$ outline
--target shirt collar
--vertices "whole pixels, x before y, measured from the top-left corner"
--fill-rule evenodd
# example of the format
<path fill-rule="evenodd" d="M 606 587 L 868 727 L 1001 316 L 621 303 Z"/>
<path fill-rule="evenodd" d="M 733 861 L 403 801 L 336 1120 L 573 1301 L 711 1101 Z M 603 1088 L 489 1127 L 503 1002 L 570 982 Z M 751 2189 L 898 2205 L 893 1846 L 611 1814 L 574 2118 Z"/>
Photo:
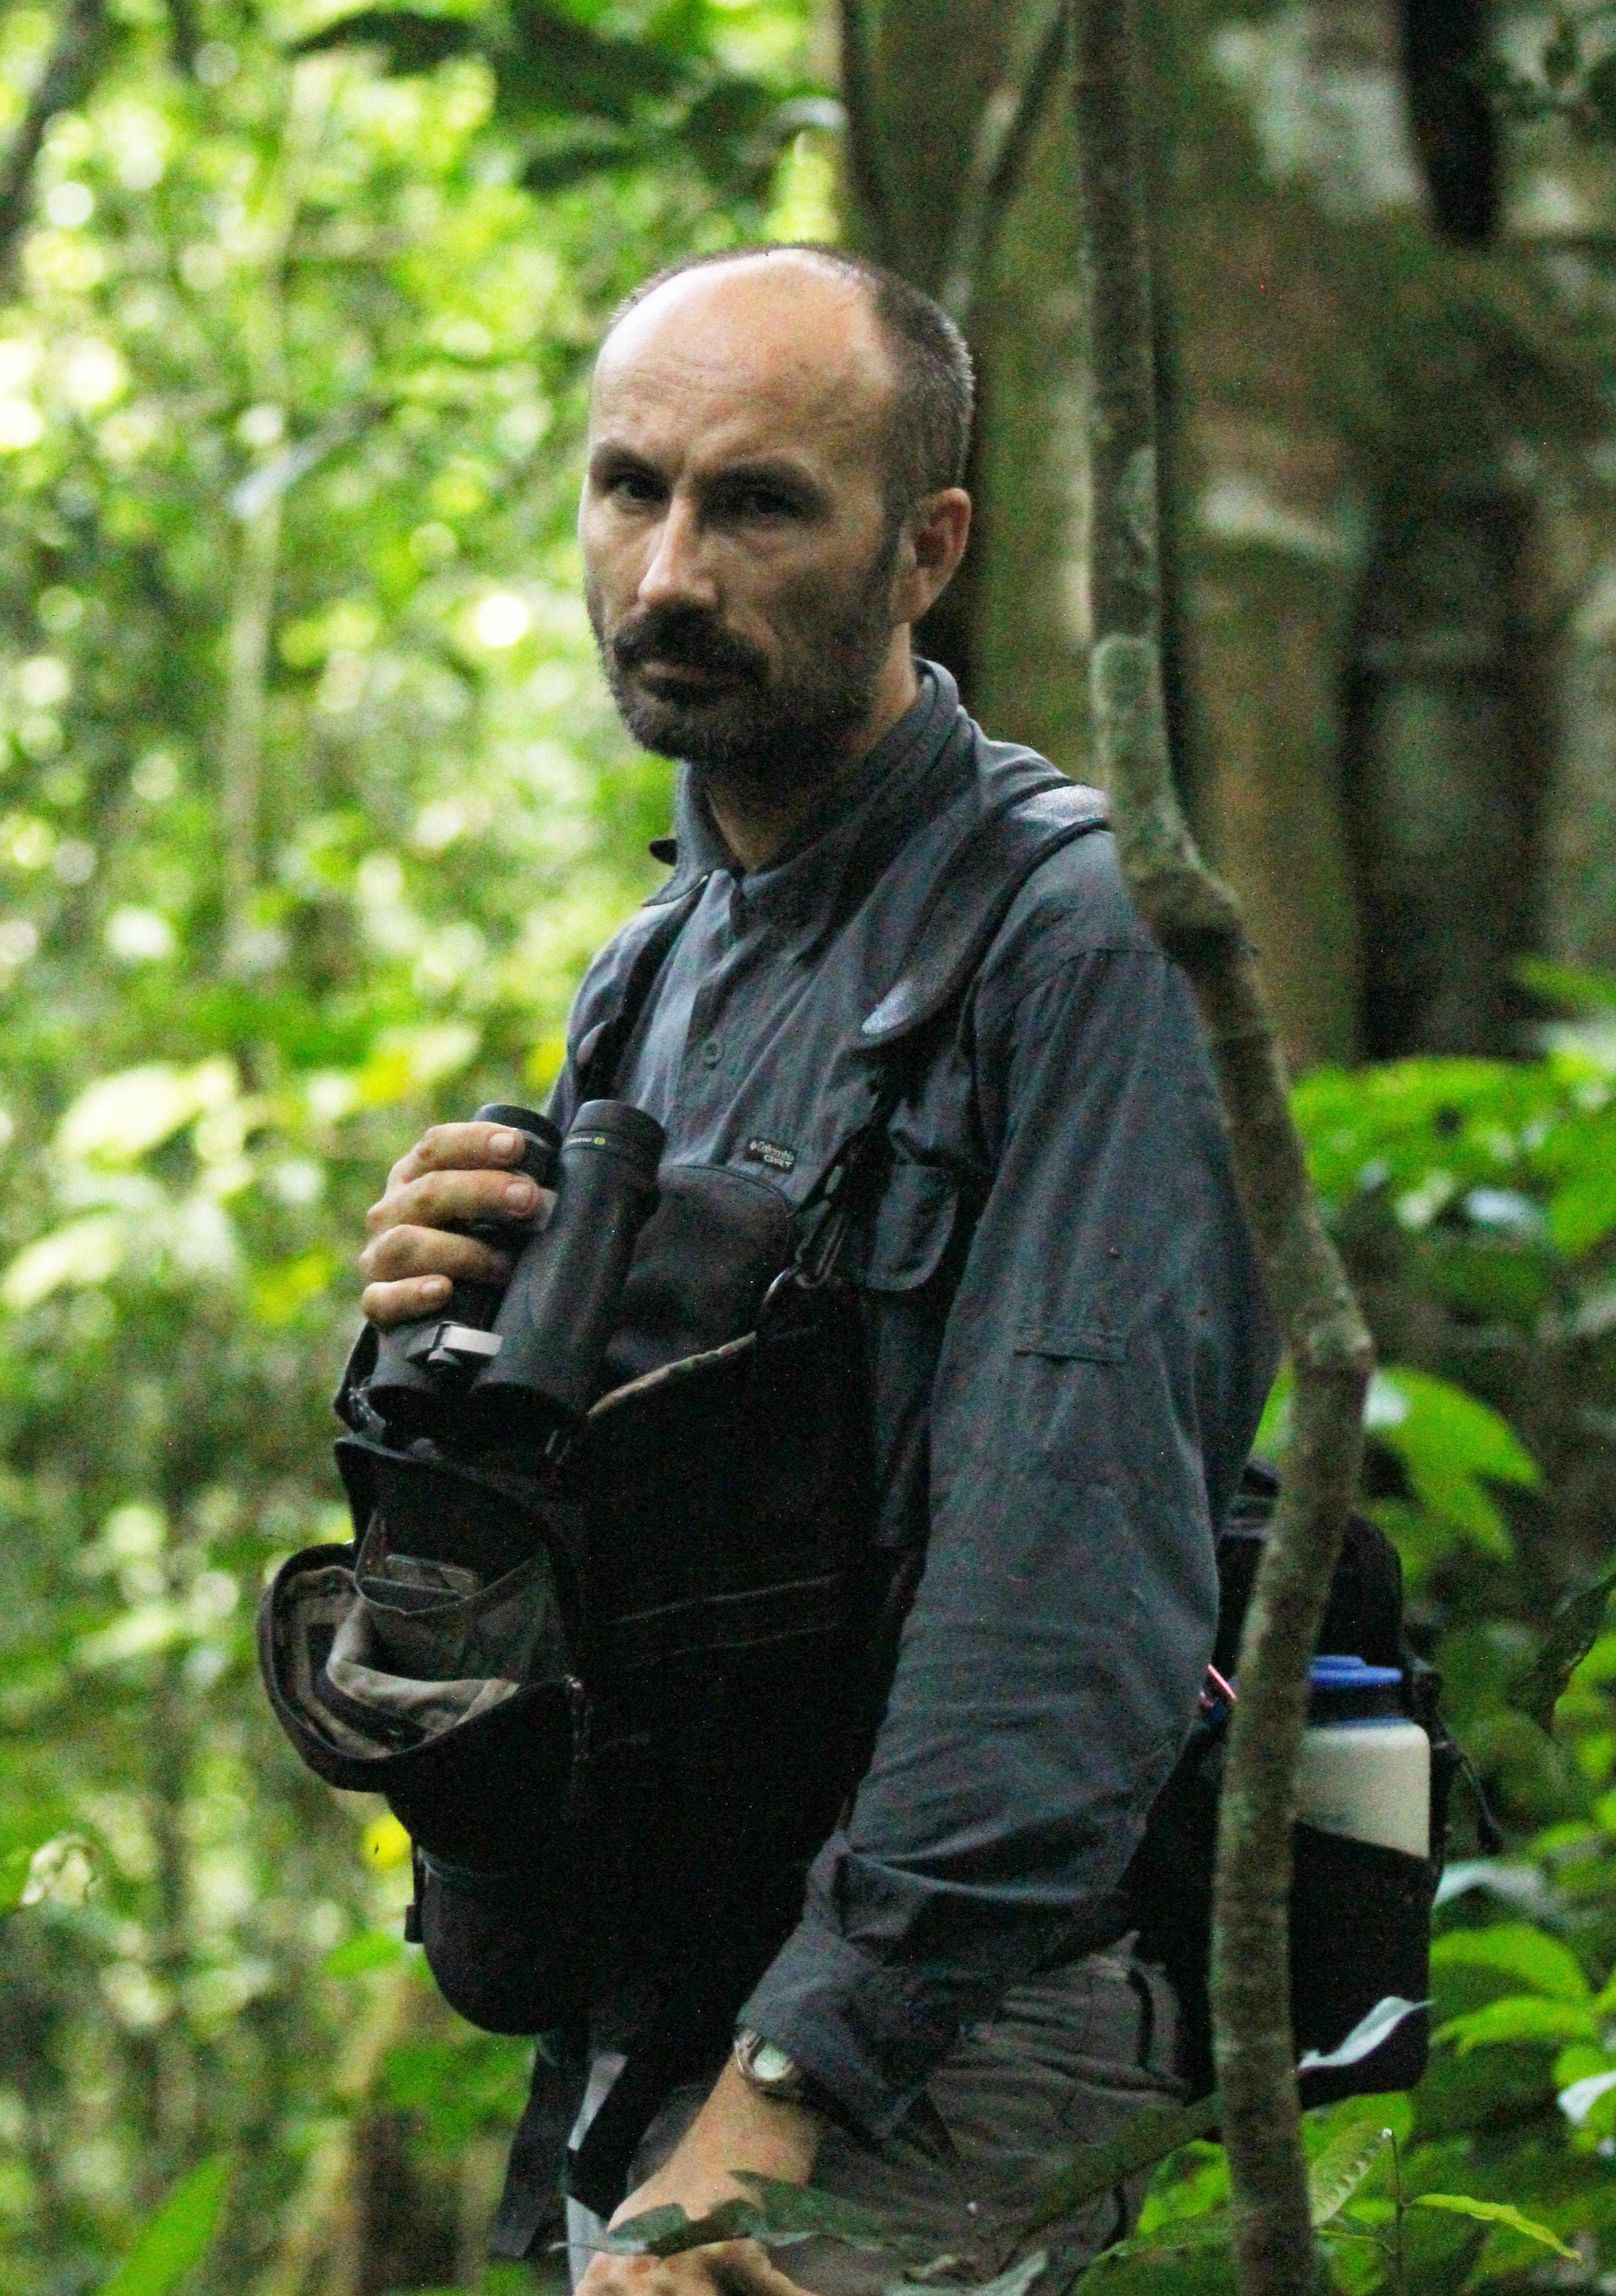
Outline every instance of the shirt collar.
<path fill-rule="evenodd" d="M 660 898 L 675 898 L 703 876 L 726 871 L 742 887 L 747 913 L 789 927 L 828 920 L 842 906 L 841 894 L 850 874 L 879 874 L 910 830 L 947 800 L 945 791 L 930 787 L 949 741 L 963 717 L 956 682 L 941 665 L 920 661 L 918 697 L 778 857 L 759 872 L 742 873 L 730 852 L 689 766 L 678 767 L 675 800 L 676 873 Z"/>

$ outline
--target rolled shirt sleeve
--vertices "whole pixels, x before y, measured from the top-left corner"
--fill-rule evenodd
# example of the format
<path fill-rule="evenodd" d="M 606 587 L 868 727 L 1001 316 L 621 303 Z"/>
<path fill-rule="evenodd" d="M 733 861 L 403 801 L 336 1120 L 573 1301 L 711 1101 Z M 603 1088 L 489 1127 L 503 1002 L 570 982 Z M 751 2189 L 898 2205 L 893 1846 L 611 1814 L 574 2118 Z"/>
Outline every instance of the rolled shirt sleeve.
<path fill-rule="evenodd" d="M 1105 1943 L 1125 1926 L 1117 1887 L 1192 1717 L 1217 1622 L 1214 1533 L 1239 1476 L 1273 1369 L 1274 1349 L 1249 1240 L 1232 1185 L 1224 1125 L 1188 988 L 1123 905 L 1106 839 L 1091 840 L 1068 871 L 1090 898 L 1028 906 L 980 980 L 964 1029 L 987 1191 L 942 1332 L 930 1391 L 928 1546 L 873 1757 L 849 1816 L 812 1866 L 802 1918 L 741 2014 L 802 2064 L 852 2122 L 877 2139 L 899 2121 L 961 2028 L 1042 1963 Z"/>

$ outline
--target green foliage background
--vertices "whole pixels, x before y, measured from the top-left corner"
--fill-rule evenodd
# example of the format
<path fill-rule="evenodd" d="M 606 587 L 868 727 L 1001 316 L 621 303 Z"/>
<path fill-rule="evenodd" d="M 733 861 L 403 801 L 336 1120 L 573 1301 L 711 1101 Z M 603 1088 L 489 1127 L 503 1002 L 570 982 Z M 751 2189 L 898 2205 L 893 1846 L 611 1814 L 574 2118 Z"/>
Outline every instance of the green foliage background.
<path fill-rule="evenodd" d="M 363 2189 L 382 2175 L 353 2132 L 367 2111 L 405 2148 L 391 2183 L 417 2186 L 443 2281 L 473 2260 L 525 2073 L 525 2051 L 474 2036 L 440 2011 L 397 1946 L 401 1841 L 373 1807 L 344 1807 L 299 1770 L 257 1690 L 250 1619 L 275 1560 L 338 1527 L 327 1401 L 356 1324 L 354 1253 L 384 1169 L 426 1119 L 547 1085 L 578 970 L 656 874 L 645 840 L 667 827 L 667 771 L 628 751 L 600 689 L 581 603 L 572 527 L 586 365 L 608 310 L 660 259 L 759 231 L 772 199 L 814 226 L 816 174 L 808 143 L 738 184 L 668 144 L 540 194 L 521 187 L 529 144 L 496 117 L 496 82 L 475 55 L 391 79 L 373 48 L 294 55 L 291 18 L 205 46 L 191 79 L 169 70 L 162 25 L 131 7 L 98 94 L 50 131 L 15 296 L 0 312 L 0 1026 L 4 1172 L 0 1218 L 0 1885 L 15 1909 L 0 1927 L 0 2283 L 18 2295 L 99 2287 L 154 2202 L 205 2155 L 236 2154 L 226 2223 L 198 2285 L 229 2292 L 340 2285 L 342 2241 L 377 2236 Z M 792 6 L 682 7 L 662 21 L 690 78 L 797 83 L 806 27 Z M 15 8 L 0 21 L 0 88 L 15 120 L 49 20 Z M 620 40 L 655 26 L 614 10 Z"/>
<path fill-rule="evenodd" d="M 204 42 L 182 76 L 156 8 L 125 0 L 97 93 L 52 127 L 0 340 L 0 2284 L 23 2296 L 166 2285 L 183 2263 L 209 2296 L 365 2296 L 431 2277 L 471 2287 L 526 2051 L 475 2035 L 444 2011 L 397 1939 L 404 1843 L 383 1813 L 330 1796 L 295 1765 L 257 1692 L 250 1614 L 276 1560 L 340 1526 L 325 1405 L 355 1323 L 352 1255 L 381 1173 L 424 1119 L 546 1085 L 581 963 L 650 881 L 645 840 L 665 826 L 666 772 L 628 751 L 603 701 L 583 619 L 571 520 L 587 360 L 612 303 L 660 261 L 691 248 L 832 229 L 830 127 L 808 12 L 792 0 L 693 0 L 529 12 L 572 62 L 522 78 L 463 14 L 367 23 L 372 45 L 320 43 L 322 18 L 288 9 Z M 1616 1634 L 1602 1630 L 1616 1514 L 1616 993 L 1556 976 L 1568 1024 L 1535 1063 L 1429 1062 L 1308 1079 L 1300 1108 L 1386 1362 L 1370 1404 L 1374 1500 L 1408 1562 L 1415 1624 L 1511 1834 L 1503 1860 L 1459 1857 L 1444 1908 L 1435 2067 L 1417 2098 L 1316 2116 L 1318 2152 L 1364 2121 L 1396 2129 L 1405 2196 L 1438 2187 L 1522 2208 L 1578 2252 L 1574 2267 L 1504 2222 L 1407 2210 L 1408 2286 L 1587 2285 L 1616 2269 Z M 1152 2291 L 1218 2284 L 1221 2154 L 1197 2144 L 1161 2171 L 1138 2242 L 1095 2277 Z M 1352 2289 L 1390 2283 L 1390 2152 L 1358 2136 L 1330 2155 L 1333 2274 Z M 25 5 L 0 16 L 0 133 L 14 130 L 52 23 Z"/>

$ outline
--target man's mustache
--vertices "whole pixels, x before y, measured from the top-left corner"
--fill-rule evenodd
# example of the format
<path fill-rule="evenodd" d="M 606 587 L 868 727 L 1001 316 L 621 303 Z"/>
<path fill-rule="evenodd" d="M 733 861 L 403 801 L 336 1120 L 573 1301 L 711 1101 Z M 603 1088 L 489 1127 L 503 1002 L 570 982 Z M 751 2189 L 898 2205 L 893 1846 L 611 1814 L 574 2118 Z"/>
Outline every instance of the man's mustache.
<path fill-rule="evenodd" d="M 713 618 L 697 611 L 647 609 L 622 625 L 611 638 L 611 649 L 615 663 L 627 671 L 652 660 L 669 666 L 747 679 L 761 687 L 767 680 L 767 660 L 759 650 L 724 631 Z"/>

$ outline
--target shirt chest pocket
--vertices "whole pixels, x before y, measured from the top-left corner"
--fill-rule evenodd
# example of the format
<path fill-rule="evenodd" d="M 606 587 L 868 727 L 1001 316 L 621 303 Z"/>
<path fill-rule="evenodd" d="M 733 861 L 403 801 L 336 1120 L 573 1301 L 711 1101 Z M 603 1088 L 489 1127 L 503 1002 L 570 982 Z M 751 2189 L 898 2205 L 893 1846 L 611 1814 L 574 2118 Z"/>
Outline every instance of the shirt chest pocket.
<path fill-rule="evenodd" d="M 955 1177 L 940 1166 L 900 1161 L 891 1169 L 872 1222 L 861 1279 L 865 1289 L 882 1293 L 915 1292 L 931 1280 L 941 1266 L 959 1223 L 960 1194 Z"/>

